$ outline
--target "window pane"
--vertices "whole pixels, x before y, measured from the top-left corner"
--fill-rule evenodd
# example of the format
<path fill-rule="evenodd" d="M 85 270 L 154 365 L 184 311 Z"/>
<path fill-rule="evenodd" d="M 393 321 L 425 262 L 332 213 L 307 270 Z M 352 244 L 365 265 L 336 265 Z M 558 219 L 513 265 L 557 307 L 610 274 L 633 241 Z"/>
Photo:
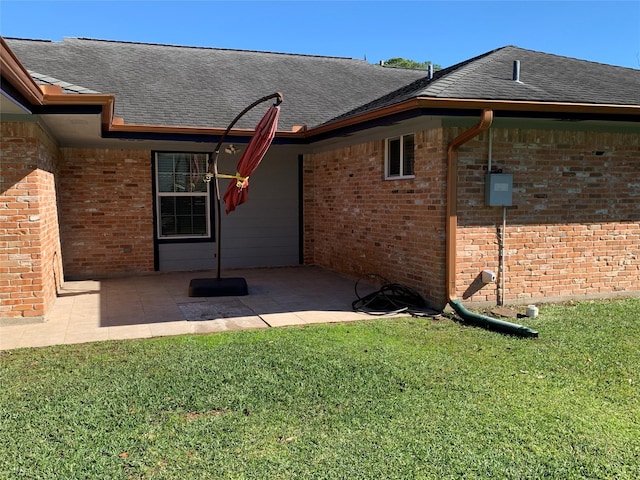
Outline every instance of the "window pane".
<path fill-rule="evenodd" d="M 177 231 L 178 235 L 188 235 L 192 233 L 192 220 L 190 216 L 177 216 L 176 219 L 177 227 Z"/>
<path fill-rule="evenodd" d="M 158 173 L 158 192 L 173 192 L 173 174 L 166 174 Z"/>
<path fill-rule="evenodd" d="M 189 179 L 189 175 L 184 173 L 176 172 L 174 175 L 173 180 L 174 184 L 173 188 L 174 188 L 173 192 L 182 192 L 180 193 L 188 192 Z"/>
<path fill-rule="evenodd" d="M 158 187 L 158 191 L 163 192 L 174 192 L 173 181 L 173 176 L 174 169 L 173 154 L 158 154 L 157 159 Z"/>
<path fill-rule="evenodd" d="M 157 153 L 157 168 L 159 172 L 164 173 L 169 173 L 173 172 L 173 154 L 161 153 Z"/>
<path fill-rule="evenodd" d="M 207 192 L 208 186 L 204 181 L 204 175 L 207 171 L 208 162 L 206 154 L 185 154 L 159 153 L 157 157 L 158 192 Z"/>
<path fill-rule="evenodd" d="M 206 213 L 206 197 L 198 196 L 200 197 L 193 197 L 193 214 L 196 215 L 200 215 L 204 216 Z"/>
<path fill-rule="evenodd" d="M 176 215 L 191 215 L 192 211 L 192 197 L 174 197 L 175 201 L 176 208 L 175 209 Z"/>
<path fill-rule="evenodd" d="M 403 168 L 402 175 L 414 175 L 414 135 L 407 135 L 403 137 Z"/>
<path fill-rule="evenodd" d="M 400 140 L 398 139 L 388 140 L 388 176 L 400 176 Z"/>
<path fill-rule="evenodd" d="M 174 154 L 174 172 L 179 173 L 189 173 L 189 157 L 185 154 Z"/>
<path fill-rule="evenodd" d="M 207 235 L 207 224 L 205 215 L 195 215 L 192 217 L 193 225 L 193 233 L 197 235 Z"/>
<path fill-rule="evenodd" d="M 207 162 L 207 155 L 192 155 L 190 162 L 190 170 L 191 178 L 189 191 L 198 192 L 207 192 L 207 185 L 204 181 L 204 174 L 206 174 L 208 165 Z"/>
<path fill-rule="evenodd" d="M 175 197 L 160 197 L 160 209 L 162 215 L 171 215 L 171 216 L 175 215 Z"/>
<path fill-rule="evenodd" d="M 176 235 L 177 232 L 175 216 L 175 197 L 161 197 L 160 202 L 160 236 L 169 236 Z"/>
<path fill-rule="evenodd" d="M 160 210 L 161 230 L 160 234 L 162 237 L 173 236 L 202 236 L 207 235 L 206 197 L 202 196 L 183 196 L 175 197 L 163 196 L 160 200 Z"/>

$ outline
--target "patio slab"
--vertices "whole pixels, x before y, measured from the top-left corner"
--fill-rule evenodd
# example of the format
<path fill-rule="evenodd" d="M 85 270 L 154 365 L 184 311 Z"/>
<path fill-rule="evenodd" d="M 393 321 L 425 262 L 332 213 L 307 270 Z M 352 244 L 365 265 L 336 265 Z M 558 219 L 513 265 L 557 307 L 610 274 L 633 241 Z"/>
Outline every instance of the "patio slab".
<path fill-rule="evenodd" d="M 354 286 L 356 279 L 345 277 L 318 267 L 284 267 L 238 270 L 233 270 L 229 275 L 243 277 L 248 281 L 249 295 L 234 297 L 188 297 L 189 283 L 192 278 L 215 277 L 215 272 L 182 272 L 160 273 L 119 278 L 65 282 L 55 302 L 42 323 L 0 325 L 0 350 L 123 339 L 147 338 L 161 336 L 211 333 L 236 330 L 350 321 L 372 318 L 365 314 L 352 311 L 351 304 L 355 298 Z M 359 289 L 366 289 L 360 281 Z"/>

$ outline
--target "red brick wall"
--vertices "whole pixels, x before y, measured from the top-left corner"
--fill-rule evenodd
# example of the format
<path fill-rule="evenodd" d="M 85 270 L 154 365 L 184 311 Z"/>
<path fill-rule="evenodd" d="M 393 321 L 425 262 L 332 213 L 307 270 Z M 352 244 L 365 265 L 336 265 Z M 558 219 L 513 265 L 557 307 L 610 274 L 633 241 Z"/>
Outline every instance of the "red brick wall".
<path fill-rule="evenodd" d="M 493 166 L 514 175 L 513 207 L 508 208 L 505 237 L 505 303 L 525 303 L 533 301 L 591 296 L 604 297 L 622 293 L 640 292 L 640 140 L 637 135 L 625 134 L 506 129 L 492 129 L 493 143 L 492 148 Z M 383 181 L 384 141 L 377 141 L 310 155 L 305 160 L 305 260 L 352 276 L 374 273 L 416 289 L 437 306 L 443 306 L 446 298 L 445 279 L 446 145 L 464 129 L 449 128 L 416 132 L 416 178 L 412 180 Z M 458 208 L 457 295 L 465 301 L 499 303 L 501 277 L 496 284 L 483 285 L 478 278 L 484 268 L 499 273 L 498 237 L 502 228 L 502 207 L 485 207 L 484 184 L 488 155 L 488 136 L 485 132 L 459 149 Z"/>
<path fill-rule="evenodd" d="M 113 276 L 122 274 L 154 271 L 151 153 L 145 150 L 63 148 L 60 168 L 61 216 L 61 229 L 65 275 L 69 278 L 83 278 Z"/>
<path fill-rule="evenodd" d="M 315 154 L 305 159 L 305 261 L 356 277 L 371 273 L 381 275 L 390 281 L 411 286 L 433 301 L 444 298 L 444 233 L 446 178 L 445 148 L 440 130 L 416 132 L 416 154 L 415 179 L 384 181 L 384 141 L 382 140 Z"/>
<path fill-rule="evenodd" d="M 506 211 L 504 301 L 508 303 L 587 297 L 603 297 L 640 291 L 640 136 L 631 134 L 540 130 L 492 129 L 492 165 L 514 175 L 513 206 Z M 458 230 L 458 295 L 471 301 L 497 302 L 502 294 L 498 289 L 502 282 L 484 286 L 478 283 L 477 277 L 485 267 L 499 273 L 498 239 L 502 229 L 502 207 L 484 207 L 484 176 L 487 167 L 488 149 L 488 133 L 463 146 L 459 153 Z"/>
<path fill-rule="evenodd" d="M 314 168 L 315 157 L 308 155 L 303 158 L 302 196 L 303 224 L 303 263 L 307 265 L 316 264 L 315 255 L 315 225 L 316 213 L 315 203 L 316 189 L 315 166 Z"/>
<path fill-rule="evenodd" d="M 0 127 L 1 148 L 0 165 L 0 317 L 11 318 L 42 317 L 54 301 L 62 276 L 57 206 L 56 172 L 59 155 L 56 145 L 36 123 L 3 122 Z"/>

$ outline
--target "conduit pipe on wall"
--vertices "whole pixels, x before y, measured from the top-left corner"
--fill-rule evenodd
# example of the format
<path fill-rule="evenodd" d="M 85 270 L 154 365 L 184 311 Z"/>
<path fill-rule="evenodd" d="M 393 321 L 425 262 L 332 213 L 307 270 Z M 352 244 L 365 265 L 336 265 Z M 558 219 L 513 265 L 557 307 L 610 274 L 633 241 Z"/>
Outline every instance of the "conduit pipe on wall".
<path fill-rule="evenodd" d="M 458 149 L 465 143 L 490 128 L 493 120 L 493 111 L 485 108 L 482 112 L 480 120 L 475 126 L 463 132 L 451 141 L 447 150 L 447 204 L 446 211 L 447 215 L 446 222 L 446 269 L 447 301 L 457 314 L 466 322 L 492 330 L 515 335 L 529 337 L 538 337 L 538 332 L 527 327 L 471 312 L 467 310 L 456 296 L 456 283 L 455 279 L 457 251 L 457 183 Z"/>

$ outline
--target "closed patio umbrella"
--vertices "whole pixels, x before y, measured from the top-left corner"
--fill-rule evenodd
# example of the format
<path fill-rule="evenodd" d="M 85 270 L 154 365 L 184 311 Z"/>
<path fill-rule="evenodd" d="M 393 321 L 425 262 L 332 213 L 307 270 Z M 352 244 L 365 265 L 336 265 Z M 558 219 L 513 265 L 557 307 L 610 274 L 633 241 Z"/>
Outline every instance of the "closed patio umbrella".
<path fill-rule="evenodd" d="M 280 110 L 279 104 L 273 104 L 256 127 L 255 132 L 238 162 L 236 175 L 232 179 L 223 197 L 226 205 L 226 214 L 234 211 L 237 206 L 247 201 L 248 197 L 249 176 L 253 173 L 263 158 L 272 142 L 276 132 L 278 119 Z"/>
<path fill-rule="evenodd" d="M 227 214 L 234 210 L 239 205 L 247 201 L 248 197 L 248 178 L 258 166 L 270 146 L 275 135 L 283 95 L 277 92 L 257 100 L 243 110 L 229 125 L 216 146 L 205 180 L 214 179 L 215 199 L 215 228 L 217 275 L 216 279 L 210 278 L 191 279 L 189 290 L 189 297 L 234 296 L 245 295 L 249 292 L 244 278 L 221 278 L 221 216 L 219 178 L 232 178 L 224 196 Z M 222 143 L 231 129 L 242 116 L 257 105 L 273 98 L 277 99 L 275 103 L 271 106 L 258 124 L 252 137 L 238 162 L 236 175 L 219 174 L 217 164 L 218 156 Z"/>

